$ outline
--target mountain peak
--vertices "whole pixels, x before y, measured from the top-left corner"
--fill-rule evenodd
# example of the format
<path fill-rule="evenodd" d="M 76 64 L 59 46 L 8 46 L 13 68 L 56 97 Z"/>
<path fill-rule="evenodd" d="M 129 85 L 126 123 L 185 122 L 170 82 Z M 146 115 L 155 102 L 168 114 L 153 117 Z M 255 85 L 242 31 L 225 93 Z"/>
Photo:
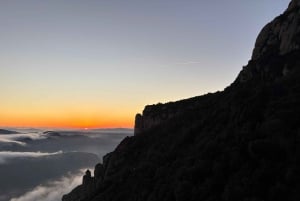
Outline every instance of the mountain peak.
<path fill-rule="evenodd" d="M 290 4 L 287 10 L 281 15 L 277 17 L 271 22 L 266 25 L 261 31 L 256 40 L 255 47 L 253 51 L 252 60 L 257 60 L 265 56 L 272 54 L 284 55 L 289 53 L 292 51 L 300 49 L 300 40 L 298 40 L 300 33 L 300 0 L 293 0 Z"/>
<path fill-rule="evenodd" d="M 282 77 L 293 74 L 291 72 L 295 71 L 300 61 L 298 57 L 300 50 L 300 0 L 292 0 L 285 12 L 266 25 L 259 34 L 256 40 L 251 59 L 247 65 L 241 71 L 235 83 L 244 83 L 250 81 L 262 81 L 263 83 L 272 82 Z"/>
<path fill-rule="evenodd" d="M 287 11 L 290 11 L 294 9 L 295 8 L 300 6 L 300 0 L 292 0 L 289 5 Z"/>

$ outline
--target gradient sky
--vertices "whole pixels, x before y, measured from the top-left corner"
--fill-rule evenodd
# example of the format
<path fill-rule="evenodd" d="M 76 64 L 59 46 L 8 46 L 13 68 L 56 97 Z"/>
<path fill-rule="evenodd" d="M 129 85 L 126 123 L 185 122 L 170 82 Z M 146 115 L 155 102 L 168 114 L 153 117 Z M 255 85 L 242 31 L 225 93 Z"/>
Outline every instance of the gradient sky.
<path fill-rule="evenodd" d="M 61 127 L 133 127 L 135 113 L 142 111 L 146 104 L 173 101 L 223 89 L 231 83 L 250 58 L 256 37 L 263 26 L 287 8 L 289 0 L 209 0 L 97 0 L 0 0 L 0 126 Z"/>

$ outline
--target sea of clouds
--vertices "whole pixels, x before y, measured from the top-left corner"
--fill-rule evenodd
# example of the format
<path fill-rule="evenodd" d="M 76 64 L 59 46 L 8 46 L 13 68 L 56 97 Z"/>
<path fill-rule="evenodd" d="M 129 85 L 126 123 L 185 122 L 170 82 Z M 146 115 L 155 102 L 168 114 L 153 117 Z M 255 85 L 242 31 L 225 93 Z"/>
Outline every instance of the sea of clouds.
<path fill-rule="evenodd" d="M 0 164 L 2 164 L 10 160 L 18 158 L 32 158 L 48 156 L 60 154 L 64 153 L 61 151 L 51 153 L 35 152 L 20 152 L 4 151 L 0 151 Z"/>
<path fill-rule="evenodd" d="M 27 143 L 23 141 L 26 140 L 40 140 L 45 139 L 48 137 L 42 133 L 22 133 L 18 134 L 14 134 L 0 135 L 0 146 L 3 145 L 13 144 L 25 146 Z"/>
<path fill-rule="evenodd" d="M 112 129 L 104 130 L 74 131 L 66 130 L 51 132 L 43 132 L 46 130 L 30 129 L 8 129 L 19 133 L 0 134 L 0 201 L 57 201 L 61 200 L 62 195 L 67 193 L 82 182 L 82 177 L 84 172 L 87 168 L 91 168 L 99 162 L 106 153 L 113 151 L 123 138 L 133 135 L 132 130 L 110 130 Z"/>

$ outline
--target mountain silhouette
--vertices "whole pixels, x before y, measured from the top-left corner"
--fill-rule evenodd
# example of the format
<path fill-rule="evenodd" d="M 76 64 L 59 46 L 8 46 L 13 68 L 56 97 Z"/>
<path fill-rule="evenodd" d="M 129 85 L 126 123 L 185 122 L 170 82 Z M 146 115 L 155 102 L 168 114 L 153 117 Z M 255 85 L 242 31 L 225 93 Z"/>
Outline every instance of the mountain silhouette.
<path fill-rule="evenodd" d="M 223 91 L 174 102 L 146 106 L 142 114 L 136 114 L 135 131 L 135 136 L 126 138 L 120 143 L 114 151 L 106 155 L 103 159 L 103 164 L 98 164 L 95 168 L 95 176 L 85 175 L 85 182 L 68 194 L 63 197 L 62 201 L 122 201 L 271 201 L 300 201 L 300 195 L 300 56 L 300 0 L 292 0 L 287 10 L 264 27 L 257 38 L 251 59 L 239 74 L 234 82 Z"/>

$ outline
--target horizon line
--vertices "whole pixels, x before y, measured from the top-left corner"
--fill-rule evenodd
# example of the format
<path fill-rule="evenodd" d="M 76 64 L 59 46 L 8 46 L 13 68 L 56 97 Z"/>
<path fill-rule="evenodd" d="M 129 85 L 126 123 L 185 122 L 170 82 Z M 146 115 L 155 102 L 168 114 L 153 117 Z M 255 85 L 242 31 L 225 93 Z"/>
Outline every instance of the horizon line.
<path fill-rule="evenodd" d="M 48 126 L 50 127 L 44 126 L 11 126 L 0 126 L 0 129 L 11 129 L 9 128 L 16 129 L 60 129 L 77 130 L 108 130 L 119 129 L 134 130 L 134 127 L 58 127 Z"/>

